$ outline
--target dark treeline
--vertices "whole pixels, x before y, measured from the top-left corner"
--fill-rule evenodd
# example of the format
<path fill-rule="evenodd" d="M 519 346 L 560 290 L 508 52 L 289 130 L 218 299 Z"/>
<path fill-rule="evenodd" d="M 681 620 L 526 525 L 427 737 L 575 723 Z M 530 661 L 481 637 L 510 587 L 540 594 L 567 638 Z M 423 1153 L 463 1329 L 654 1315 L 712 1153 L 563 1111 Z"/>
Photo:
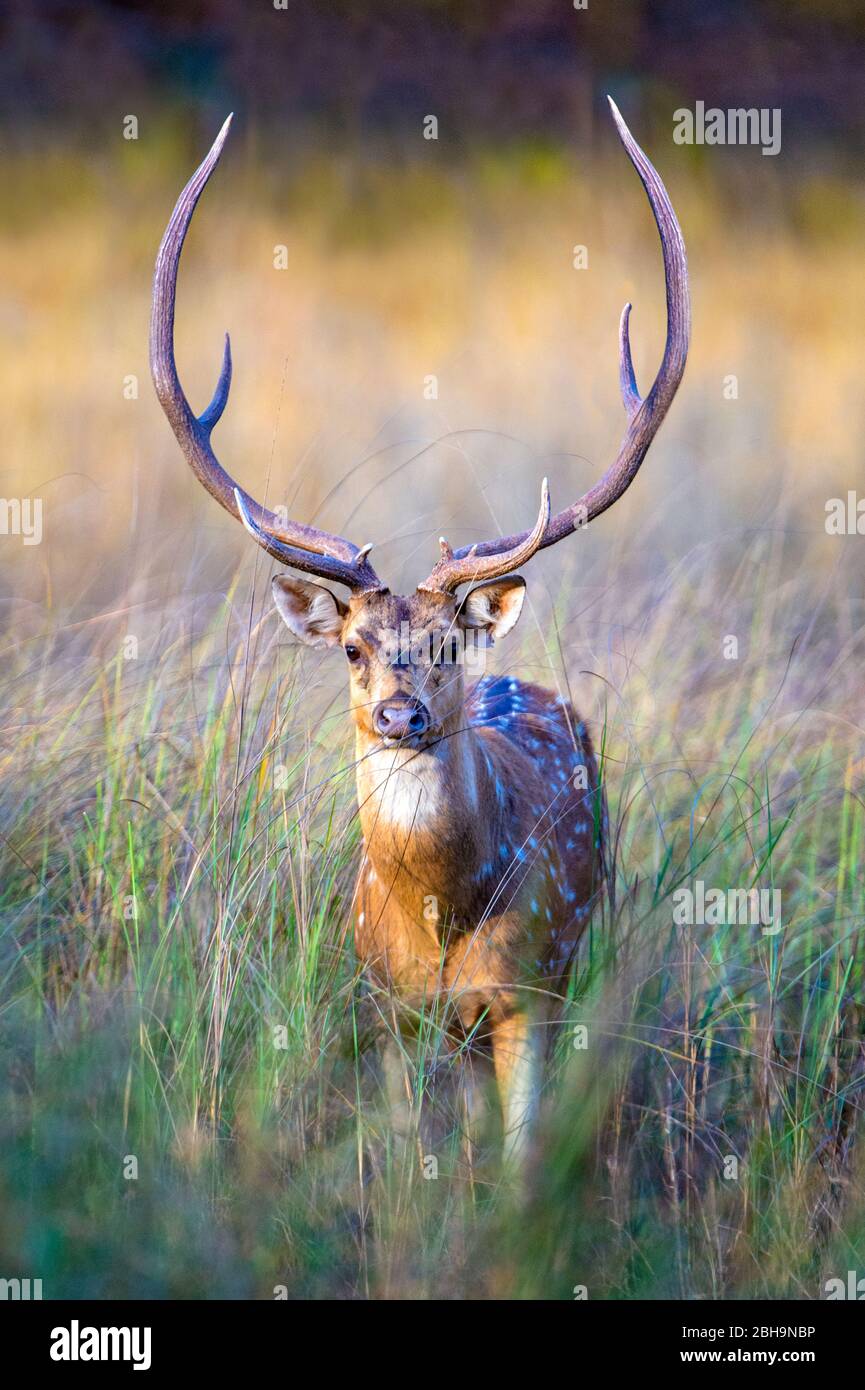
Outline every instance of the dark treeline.
<path fill-rule="evenodd" d="M 554 138 L 584 136 L 605 86 L 643 107 L 645 121 L 677 104 L 783 106 L 786 136 L 856 144 L 865 132 L 865 10 L 857 0 L 588 0 L 581 11 L 569 0 L 275 0 L 192 0 L 188 4 L 139 0 L 8 0 L 0 24 L 0 113 L 8 140 L 46 122 L 83 139 L 119 107 L 152 117 L 156 108 L 181 104 L 209 122 L 231 104 L 258 126 L 314 122 L 338 140 L 416 128 L 416 119 L 430 112 L 462 138 L 534 133 Z"/>

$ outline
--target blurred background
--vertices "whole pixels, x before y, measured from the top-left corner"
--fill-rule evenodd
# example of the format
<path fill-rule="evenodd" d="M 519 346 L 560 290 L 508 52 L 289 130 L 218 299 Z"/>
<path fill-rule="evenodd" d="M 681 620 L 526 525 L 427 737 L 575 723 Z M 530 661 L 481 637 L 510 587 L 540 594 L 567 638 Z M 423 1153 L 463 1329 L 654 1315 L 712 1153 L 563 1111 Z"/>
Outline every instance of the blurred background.
<path fill-rule="evenodd" d="M 298 1294 L 427 1295 L 464 1276 L 467 1291 L 566 1297 L 588 1268 L 602 1296 L 816 1295 L 820 1277 L 865 1249 L 856 1134 L 862 1078 L 862 537 L 826 535 L 826 501 L 865 487 L 863 464 L 865 13 L 853 0 L 589 0 L 363 3 L 10 3 L 0 19 L 0 288 L 3 499 L 42 499 L 43 542 L 0 536 L 3 1052 L 9 1083 L 0 1114 L 0 1274 L 42 1274 L 62 1293 L 267 1296 L 274 1281 Z M 194 220 L 180 269 L 176 347 L 181 380 L 196 410 L 209 401 L 228 329 L 236 364 L 231 399 L 213 441 L 223 465 L 258 498 L 375 548 L 376 570 L 400 590 L 429 572 L 442 530 L 455 545 L 529 524 L 546 473 L 556 508 L 578 497 L 614 457 L 625 422 L 617 387 L 617 321 L 628 299 L 638 384 L 648 391 L 665 341 L 663 275 L 655 225 L 605 106 L 608 92 L 662 175 L 682 223 L 691 268 L 694 336 L 685 381 L 637 481 L 611 513 L 531 564 L 528 614 L 494 664 L 551 684 L 566 681 L 604 748 L 620 891 L 616 957 L 593 958 L 574 998 L 604 1020 L 608 1066 L 569 1059 L 531 1220 L 485 1226 L 460 1185 L 436 1195 L 375 1186 L 357 1157 L 382 1141 L 367 1073 L 341 1074 L 356 982 L 344 940 L 357 836 L 341 662 L 293 650 L 269 610 L 268 561 L 192 479 L 154 397 L 146 363 L 151 267 L 175 198 L 232 109 L 233 133 Z M 685 943 L 669 936 L 669 893 L 693 871 L 724 885 L 783 885 L 789 936 Z M 674 143 L 674 112 L 694 106 L 781 109 L 781 150 Z M 710 1166 L 729 1152 L 750 1158 L 746 1183 L 734 1192 Z M 268 1029 L 288 1011 L 291 1048 L 274 1063 Z M 118 1175 L 131 1151 L 150 1175 L 134 1187 Z"/>
<path fill-rule="evenodd" d="M 863 289 L 857 270 L 865 212 L 857 161 L 863 138 L 865 19 L 853 3 L 604 4 L 580 12 L 561 0 L 463 6 L 443 3 L 234 5 L 203 0 L 196 5 L 90 4 L 6 7 L 0 63 L 5 200 L 0 220 L 5 338 L 2 387 L 9 420 L 2 481 L 6 494 L 43 496 L 46 547 L 2 547 L 7 602 L 108 601 L 134 572 L 169 593 L 185 588 L 192 560 L 208 581 L 223 582 L 244 539 L 194 487 L 153 398 L 146 358 L 150 270 L 171 204 L 230 109 L 237 113 L 228 147 L 193 227 L 181 272 L 177 355 L 185 388 L 199 408 L 210 397 L 225 329 L 232 333 L 236 371 L 231 403 L 215 439 L 224 465 L 249 487 L 332 529 L 375 541 L 380 564 L 395 585 L 410 585 L 427 573 L 442 526 L 459 542 L 533 516 L 539 476 L 549 470 L 555 503 L 563 505 L 603 471 L 624 424 L 616 386 L 616 330 L 622 303 L 634 300 L 632 328 L 640 384 L 648 388 L 664 343 L 663 286 L 656 235 L 640 186 L 618 143 L 603 97 L 609 91 L 666 179 L 685 231 L 693 278 L 694 336 L 687 380 L 639 485 L 591 537 L 538 559 L 534 568 L 548 585 L 573 561 L 578 584 L 590 586 L 609 551 L 620 567 L 652 568 L 701 536 L 736 547 L 742 526 L 771 526 L 781 494 L 819 547 L 825 499 L 855 485 L 862 406 L 857 360 Z M 781 151 L 674 144 L 673 112 L 696 103 L 782 109 Z M 438 121 L 437 140 L 423 138 L 428 114 Z M 574 247 L 585 246 L 587 269 L 574 269 Z"/>

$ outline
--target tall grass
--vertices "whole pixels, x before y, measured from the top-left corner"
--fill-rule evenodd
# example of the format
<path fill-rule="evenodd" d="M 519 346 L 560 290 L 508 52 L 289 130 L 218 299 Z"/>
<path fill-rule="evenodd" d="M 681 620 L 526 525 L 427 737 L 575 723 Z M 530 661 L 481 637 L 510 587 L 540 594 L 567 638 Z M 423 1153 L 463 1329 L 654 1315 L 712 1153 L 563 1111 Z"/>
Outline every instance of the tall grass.
<path fill-rule="evenodd" d="M 442 1102 L 433 1179 L 393 1134 L 373 1041 L 389 1010 L 358 973 L 349 930 L 358 835 L 340 663 L 292 648 L 269 608 L 265 564 L 186 480 L 145 382 L 146 266 L 174 191 L 147 164 L 112 183 L 96 163 L 79 198 L 70 196 L 62 258 L 39 212 L 21 206 L 0 243 L 2 264 L 15 270 L 23 348 L 0 368 L 11 411 L 7 495 L 32 489 L 45 498 L 46 542 L 37 548 L 3 537 L 5 712 L 0 783 L 0 1273 L 43 1278 L 46 1296 L 445 1297 L 682 1297 L 819 1296 L 825 1280 L 865 1260 L 860 1122 L 863 1085 L 861 613 L 855 540 L 825 536 L 822 501 L 854 484 L 854 431 L 836 407 L 853 374 L 847 329 L 857 312 L 858 213 L 830 233 L 807 219 L 808 188 L 764 190 L 762 237 L 727 190 L 670 172 L 694 265 L 696 341 L 683 394 L 631 495 L 561 555 L 538 557 L 524 635 L 494 654 L 499 668 L 570 687 L 602 746 L 613 834 L 616 911 L 596 920 L 578 965 L 550 1064 L 537 1150 L 521 1197 L 502 1179 L 493 1129 L 467 1154 L 458 1103 Z M 443 524 L 456 538 L 528 515 L 542 466 L 562 502 L 603 466 L 620 421 L 613 370 L 616 309 L 631 296 L 644 381 L 660 341 L 660 286 L 651 228 L 621 162 L 580 177 L 563 160 L 532 167 L 491 158 L 468 170 L 383 176 L 362 166 L 307 169 L 308 203 L 270 204 L 227 169 L 205 198 L 187 255 L 179 312 L 181 370 L 194 399 L 207 399 L 223 325 L 234 330 L 239 379 L 217 447 L 249 487 L 381 546 L 394 583 L 416 581 Z M 675 893 L 695 884 L 780 891 L 783 926 L 676 924 Z M 404 1057 L 410 1094 L 448 1095 L 433 1022 Z M 524 442 L 593 456 L 537 459 Z M 590 272 L 570 269 L 575 242 L 590 246 Z M 272 246 L 290 244 L 290 271 L 272 270 Z M 344 226 L 345 190 L 355 181 L 359 212 Z M 140 375 L 138 399 L 121 394 L 128 373 Z M 426 374 L 439 375 L 438 400 L 423 397 Z M 739 375 L 738 399 L 722 394 L 728 372 Z"/>

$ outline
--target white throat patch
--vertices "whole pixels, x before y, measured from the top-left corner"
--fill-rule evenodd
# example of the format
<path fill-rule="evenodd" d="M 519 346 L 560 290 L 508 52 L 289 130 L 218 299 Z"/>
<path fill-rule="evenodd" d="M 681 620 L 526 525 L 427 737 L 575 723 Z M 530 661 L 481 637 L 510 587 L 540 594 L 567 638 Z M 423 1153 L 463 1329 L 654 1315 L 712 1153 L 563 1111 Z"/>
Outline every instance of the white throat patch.
<path fill-rule="evenodd" d="M 408 831 L 421 827 L 437 817 L 442 807 L 444 769 L 434 753 L 396 748 L 382 748 L 368 754 L 358 763 L 359 794 L 382 823 Z"/>

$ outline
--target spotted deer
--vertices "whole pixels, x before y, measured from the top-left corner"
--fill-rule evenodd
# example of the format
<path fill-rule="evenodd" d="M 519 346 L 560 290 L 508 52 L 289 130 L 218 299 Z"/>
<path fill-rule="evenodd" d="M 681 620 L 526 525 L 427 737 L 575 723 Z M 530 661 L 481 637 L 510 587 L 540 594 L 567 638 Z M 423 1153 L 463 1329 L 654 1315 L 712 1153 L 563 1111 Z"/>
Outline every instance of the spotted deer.
<path fill-rule="evenodd" d="M 370 548 L 283 517 L 256 502 L 221 468 L 210 440 L 228 399 L 232 369 L 229 337 L 213 399 L 199 417 L 190 408 L 176 370 L 173 339 L 177 268 L 192 214 L 223 150 L 231 116 L 178 200 L 157 254 L 149 355 L 156 393 L 187 461 L 200 482 L 274 560 L 298 573 L 273 578 L 274 604 L 296 639 L 315 647 L 341 647 L 348 670 L 356 744 L 356 781 L 363 845 L 355 898 L 356 951 L 369 976 L 395 1000 L 403 1028 L 433 1005 L 441 1009 L 446 1037 L 484 1056 L 491 1050 L 509 1154 L 524 1152 L 537 1102 L 542 1029 L 552 1001 L 560 998 L 577 947 L 604 884 L 605 811 L 591 737 L 567 700 L 517 678 L 485 676 L 469 685 L 462 651 L 501 640 L 518 621 L 526 590 L 517 569 L 611 507 L 631 484 L 677 390 L 686 364 L 690 319 L 686 255 L 680 228 L 662 181 L 610 100 L 620 139 L 644 187 L 660 236 L 666 284 L 667 334 L 661 367 L 647 396 L 638 393 L 629 340 L 630 303 L 621 314 L 618 375 L 628 424 L 616 459 L 594 486 L 572 505 L 552 516 L 546 480 L 535 525 L 528 530 L 454 549 L 441 538 L 439 559 L 427 578 L 408 597 L 392 593 L 370 565 Z M 346 597 L 304 576 L 345 588 Z"/>

